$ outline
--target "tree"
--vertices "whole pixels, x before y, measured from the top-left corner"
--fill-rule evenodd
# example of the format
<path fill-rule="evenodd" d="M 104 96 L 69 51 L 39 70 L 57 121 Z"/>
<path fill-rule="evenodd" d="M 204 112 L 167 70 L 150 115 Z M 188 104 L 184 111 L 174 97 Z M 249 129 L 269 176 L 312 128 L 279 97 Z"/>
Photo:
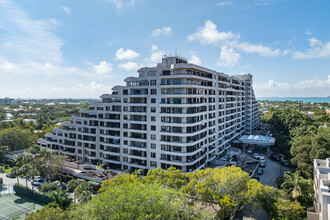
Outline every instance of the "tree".
<path fill-rule="evenodd" d="M 58 207 L 45 206 L 44 208 L 40 209 L 39 209 L 35 212 L 27 213 L 25 217 L 26 220 L 62 220 L 63 218 L 61 214 L 62 212 L 62 210 Z"/>
<path fill-rule="evenodd" d="M 39 174 L 38 170 L 33 167 L 32 166 L 30 170 L 28 170 L 28 171 L 25 175 L 26 179 L 30 179 L 34 180 Z M 34 189 L 34 187 L 32 184 L 32 189 Z"/>
<path fill-rule="evenodd" d="M 10 147 L 10 151 L 13 151 L 27 148 L 31 145 L 36 141 L 36 137 L 27 130 L 16 127 L 12 128 L 9 128 L 1 130 L 0 131 L 0 146 L 1 146 L 5 145 Z"/>
<path fill-rule="evenodd" d="M 72 201 L 72 199 L 70 198 L 68 198 L 68 196 L 67 192 L 59 188 L 56 189 L 58 190 L 51 192 L 51 196 L 54 200 L 54 202 L 49 206 L 57 206 L 61 208 L 62 210 L 66 210 L 70 205 Z"/>
<path fill-rule="evenodd" d="M 90 214 L 89 219 L 207 219 L 205 211 L 198 210 L 196 206 L 188 203 L 188 201 L 182 193 L 175 189 L 167 188 L 158 184 L 144 184 L 140 182 L 137 183 L 133 183 L 118 185 L 107 189 L 106 191 L 95 197 L 89 202 L 88 206 L 83 207 L 88 210 Z"/>
<path fill-rule="evenodd" d="M 188 177 L 180 170 L 173 167 L 171 167 L 166 171 L 161 168 L 158 168 L 154 170 L 151 170 L 148 172 L 146 177 L 142 178 L 142 181 L 147 183 L 150 182 L 156 182 L 172 188 L 176 188 L 179 189 L 183 186 L 188 182 Z"/>
<path fill-rule="evenodd" d="M 28 187 L 27 183 L 28 179 L 26 176 L 28 172 L 32 169 L 32 166 L 29 164 L 24 164 L 24 165 L 20 167 L 20 174 L 24 176 L 25 176 L 26 183 L 26 187 Z"/>
<path fill-rule="evenodd" d="M 11 174 L 17 178 L 17 182 L 19 185 L 19 176 L 21 175 L 21 171 L 19 167 L 16 166 L 11 169 Z"/>
<path fill-rule="evenodd" d="M 193 173 L 188 173 L 189 183 L 185 186 L 183 186 L 183 190 L 190 195 L 193 200 L 200 201 L 204 204 L 212 207 L 217 214 L 217 218 L 224 219 L 229 218 L 233 219 L 237 212 L 241 210 L 249 204 L 253 206 L 258 206 L 259 204 L 255 199 L 260 193 L 259 191 L 262 187 L 261 183 L 251 179 L 247 173 L 236 167 L 232 166 L 221 169 L 217 168 L 211 169 L 199 170 Z"/>
<path fill-rule="evenodd" d="M 287 190 L 290 195 L 291 195 L 293 199 L 297 200 L 302 194 L 302 192 L 303 178 L 301 177 L 299 172 L 298 171 L 294 173 L 292 173 L 286 172 L 284 175 L 284 181 L 281 187 Z"/>
<path fill-rule="evenodd" d="M 0 173 L 5 173 L 6 170 L 5 167 L 1 166 L 0 167 Z"/>
<path fill-rule="evenodd" d="M 124 174 L 117 175 L 112 179 L 107 180 L 102 183 L 99 191 L 102 192 L 103 192 L 112 187 L 119 185 L 132 183 L 136 183 L 140 182 L 140 180 L 138 176 L 133 174 L 126 173 L 122 173 Z"/>
<path fill-rule="evenodd" d="M 79 203 L 85 203 L 89 201 L 92 197 L 93 189 L 91 185 L 87 182 L 82 182 L 75 188 L 74 193 L 74 198 L 78 200 Z"/>
<path fill-rule="evenodd" d="M 10 148 L 7 146 L 0 146 L 0 157 L 1 159 L 2 155 L 7 153 L 10 152 Z"/>

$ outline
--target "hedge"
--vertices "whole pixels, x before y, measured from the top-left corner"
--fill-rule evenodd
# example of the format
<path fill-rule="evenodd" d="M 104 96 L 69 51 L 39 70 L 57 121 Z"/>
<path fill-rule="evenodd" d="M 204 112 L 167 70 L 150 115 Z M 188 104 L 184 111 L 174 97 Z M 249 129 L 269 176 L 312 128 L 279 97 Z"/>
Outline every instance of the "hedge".
<path fill-rule="evenodd" d="M 30 189 L 29 188 L 22 185 L 16 183 L 13 188 L 16 194 L 19 195 L 27 197 L 44 204 L 46 205 L 54 201 L 53 198 L 52 198 L 48 196 L 37 192 Z"/>

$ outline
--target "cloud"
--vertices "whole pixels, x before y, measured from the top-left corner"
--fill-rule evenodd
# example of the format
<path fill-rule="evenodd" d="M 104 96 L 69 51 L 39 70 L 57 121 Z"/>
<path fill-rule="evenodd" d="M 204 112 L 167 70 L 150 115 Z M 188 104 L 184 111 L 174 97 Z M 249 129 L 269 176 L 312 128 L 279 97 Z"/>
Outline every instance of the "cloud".
<path fill-rule="evenodd" d="M 306 49 L 305 51 L 297 51 L 293 53 L 293 58 L 296 59 L 307 59 L 322 58 L 326 58 L 330 57 L 330 41 L 325 43 L 315 38 L 311 38 L 309 39 L 310 49 Z"/>
<path fill-rule="evenodd" d="M 151 47 L 151 53 L 150 57 L 146 58 L 144 58 L 144 61 L 147 62 L 146 66 L 149 65 L 154 65 L 156 63 L 161 62 L 162 58 L 165 53 L 165 51 L 159 49 L 158 46 L 153 44 Z"/>
<path fill-rule="evenodd" d="M 94 69 L 95 72 L 99 74 L 107 74 L 111 72 L 113 70 L 112 65 L 112 64 L 105 62 L 107 61 L 102 61 L 98 64 L 100 65 L 93 65 Z"/>
<path fill-rule="evenodd" d="M 224 6 L 232 5 L 232 2 L 230 1 L 224 1 L 217 3 L 217 6 L 223 7 Z"/>
<path fill-rule="evenodd" d="M 233 66 L 238 63 L 239 59 L 241 58 L 240 54 L 236 52 L 233 48 L 228 48 L 227 46 L 223 46 L 222 48 L 221 46 L 220 58 L 218 59 L 220 59 L 217 63 L 218 66 L 223 66 L 228 67 Z"/>
<path fill-rule="evenodd" d="M 65 12 L 66 14 L 70 15 L 71 13 L 71 8 L 66 6 L 63 6 L 62 8 Z"/>
<path fill-rule="evenodd" d="M 12 71 L 10 70 L 14 69 L 14 64 L 9 62 L 4 59 L 0 58 L 0 70 L 3 71 Z"/>
<path fill-rule="evenodd" d="M 284 91 L 298 90 L 303 91 L 307 89 L 330 89 L 330 73 L 325 80 L 315 78 L 313 79 L 298 81 L 293 83 L 283 82 L 279 82 L 272 79 L 268 80 L 268 82 L 266 83 L 257 84 L 257 82 L 254 86 L 254 88 L 258 90 L 271 90 L 269 91 L 286 90 Z"/>
<path fill-rule="evenodd" d="M 247 53 L 257 53 L 262 56 L 266 56 L 270 57 L 272 56 L 276 56 L 280 55 L 280 50 L 278 49 L 274 50 L 268 47 L 264 46 L 260 44 L 252 44 L 248 42 L 244 42 L 242 43 L 234 43 L 233 46 L 240 50 L 241 50 Z"/>
<path fill-rule="evenodd" d="M 117 9 L 121 9 L 125 7 L 127 7 L 134 6 L 136 2 L 135 0 L 107 0 L 110 2 L 114 4 Z"/>
<path fill-rule="evenodd" d="M 0 57 L 4 57 L 10 61 L 15 62 L 19 62 L 27 60 L 32 60 L 40 62 L 62 63 L 62 55 L 61 48 L 63 45 L 63 41 L 55 35 L 52 31 L 60 24 L 54 19 L 32 20 L 28 14 L 21 10 L 19 6 L 12 2 L 7 0 L 0 1 L 0 15 L 1 13 L 0 25 L 2 32 L 2 37 L 0 40 Z"/>
<path fill-rule="evenodd" d="M 105 93 L 110 93 L 111 89 L 112 86 L 107 86 L 101 83 L 97 83 L 93 81 L 89 84 L 78 84 L 74 86 L 70 87 L 70 86 L 47 86 L 25 87 L 24 89 L 25 93 L 25 97 L 32 97 L 53 98 L 95 98 Z M 42 94 L 42 96 L 39 95 Z"/>
<path fill-rule="evenodd" d="M 133 62 L 130 61 L 130 62 L 125 63 L 117 65 L 119 66 L 119 67 L 126 70 L 127 71 L 136 70 L 140 68 L 140 67 L 137 63 Z"/>
<path fill-rule="evenodd" d="M 192 34 L 187 37 L 189 41 L 199 41 L 204 44 L 217 44 L 222 41 L 239 38 L 239 35 L 235 35 L 231 32 L 218 32 L 217 27 L 212 21 L 208 20 L 204 22 L 204 27 L 199 27 L 197 32 L 193 34 Z"/>
<path fill-rule="evenodd" d="M 164 25 L 164 27 L 156 29 L 151 33 L 151 36 L 156 37 L 162 35 L 168 36 L 169 35 L 172 33 L 171 27 L 169 26 L 165 27 Z"/>
<path fill-rule="evenodd" d="M 140 54 L 132 50 L 128 49 L 126 51 L 122 48 L 121 48 L 116 51 L 116 60 L 130 60 L 138 58 L 140 55 Z"/>
<path fill-rule="evenodd" d="M 189 63 L 192 63 L 197 65 L 201 65 L 202 62 L 201 62 L 200 58 L 196 55 L 192 55 L 190 61 L 189 59 Z"/>

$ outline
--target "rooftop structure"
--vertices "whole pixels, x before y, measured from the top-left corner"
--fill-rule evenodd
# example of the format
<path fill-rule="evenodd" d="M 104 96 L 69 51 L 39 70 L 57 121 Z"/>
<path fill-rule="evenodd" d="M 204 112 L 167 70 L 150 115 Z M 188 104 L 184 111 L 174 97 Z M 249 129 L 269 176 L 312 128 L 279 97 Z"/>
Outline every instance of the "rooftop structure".
<path fill-rule="evenodd" d="M 232 140 L 244 134 L 249 134 L 260 125 L 260 115 L 252 87 L 252 74 L 231 76 L 200 66 L 188 63 L 184 58 L 176 56 L 165 56 L 156 67 L 145 67 L 138 70 L 138 77 L 129 77 L 124 80 L 127 85 L 113 87 L 111 94 L 102 94 L 102 102 L 91 103 L 90 108 L 85 110 L 81 110 L 78 116 L 72 116 L 69 122 L 62 122 L 62 129 L 55 128 L 52 134 L 46 134 L 44 139 L 39 139 L 39 144 L 44 147 L 58 151 L 75 159 L 81 163 L 103 164 L 112 169 L 126 170 L 133 171 L 140 168 L 145 171 L 159 167 L 166 169 L 173 166 L 186 172 L 190 172 L 206 167 L 209 162 L 229 148 Z"/>

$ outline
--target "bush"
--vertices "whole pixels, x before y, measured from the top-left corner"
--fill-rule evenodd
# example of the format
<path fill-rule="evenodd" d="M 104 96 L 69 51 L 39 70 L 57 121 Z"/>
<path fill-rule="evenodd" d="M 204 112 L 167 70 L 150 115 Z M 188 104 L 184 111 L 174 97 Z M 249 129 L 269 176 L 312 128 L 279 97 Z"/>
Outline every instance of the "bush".
<path fill-rule="evenodd" d="M 52 198 L 48 196 L 37 192 L 30 189 L 29 188 L 22 185 L 16 183 L 13 188 L 16 194 L 30 198 L 41 203 L 46 204 L 53 202 L 53 198 Z"/>
<path fill-rule="evenodd" d="M 70 192 L 73 192 L 80 183 L 85 182 L 85 180 L 81 179 L 73 179 L 69 181 L 67 186 L 67 190 Z"/>
<path fill-rule="evenodd" d="M 89 181 L 89 183 L 92 187 L 94 192 L 97 192 L 98 191 L 100 187 L 100 183 L 92 181 Z"/>
<path fill-rule="evenodd" d="M 62 181 L 66 182 L 70 182 L 69 181 L 74 179 L 74 177 L 70 175 L 62 175 L 61 178 L 62 176 Z"/>
<path fill-rule="evenodd" d="M 56 190 L 58 187 L 56 183 L 48 183 L 46 184 L 42 184 L 40 188 L 40 191 L 43 192 L 47 192 Z"/>

